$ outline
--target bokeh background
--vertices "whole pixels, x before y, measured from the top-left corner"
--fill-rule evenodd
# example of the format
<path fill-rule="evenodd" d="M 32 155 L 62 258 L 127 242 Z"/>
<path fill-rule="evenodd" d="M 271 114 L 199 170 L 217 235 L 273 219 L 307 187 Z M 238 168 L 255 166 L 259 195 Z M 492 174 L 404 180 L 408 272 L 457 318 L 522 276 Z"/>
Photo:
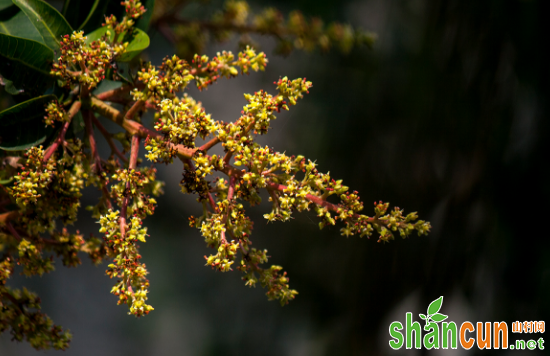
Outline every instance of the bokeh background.
<path fill-rule="evenodd" d="M 319 231 L 315 213 L 296 214 L 294 221 L 267 225 L 261 215 L 269 210 L 267 203 L 249 210 L 255 222 L 254 246 L 268 248 L 272 263 L 282 265 L 289 274 L 292 287 L 301 293 L 286 307 L 267 301 L 261 288 L 249 289 L 240 279 L 239 272 L 221 274 L 204 267 L 203 255 L 210 254 L 197 230 L 188 227 L 187 216 L 201 212 L 193 197 L 178 194 L 182 165 L 158 166 L 160 176 L 167 184 L 155 215 L 146 220 L 150 236 L 141 251 L 151 273 L 150 301 L 156 310 L 142 320 L 130 317 L 109 292 L 112 283 L 104 274 L 105 266 L 94 267 L 86 259 L 78 269 L 61 268 L 41 278 L 15 278 L 11 285 L 28 287 L 41 295 L 45 312 L 75 335 L 70 348 L 63 355 L 358 355 L 420 354 L 425 351 L 389 349 L 388 325 L 394 320 L 405 321 L 405 312 L 423 313 L 431 301 L 444 295 L 443 311 L 452 321 L 502 321 L 549 320 L 550 280 L 550 246 L 548 229 L 550 186 L 548 119 L 549 78 L 548 57 L 543 54 L 548 41 L 548 5 L 546 1 L 372 0 L 352 1 L 272 0 L 249 2 L 254 10 L 273 5 L 285 13 L 299 8 L 305 15 L 340 21 L 377 32 L 379 38 L 373 49 L 356 49 L 347 55 L 295 52 L 285 58 L 273 54 L 274 39 L 254 36 L 271 61 L 265 72 L 223 81 L 204 92 L 189 91 L 215 119 L 236 120 L 245 102 L 243 95 L 261 89 L 274 90 L 272 82 L 281 76 L 306 77 L 315 85 L 307 96 L 289 112 L 280 115 L 262 142 L 290 154 L 303 154 L 359 192 L 369 215 L 372 200 L 389 201 L 432 222 L 431 235 L 377 244 L 376 239 L 342 238 L 338 226 Z M 0 355 L 62 354 L 54 351 L 36 352 L 29 345 L 12 343 L 6 333 L 0 336 Z M 145 55 L 157 65 L 174 48 L 160 34 L 152 32 L 152 45 Z M 237 51 L 237 40 L 210 44 L 204 50 L 209 56 L 222 49 Z M 78 227 L 83 233 L 97 232 L 98 226 L 84 211 Z M 95 204 L 98 193 L 86 191 L 84 205 Z M 492 353 L 521 355 L 519 351 L 499 350 Z M 198 3 L 185 9 L 192 15 Z M 458 349 L 453 354 L 476 354 Z"/>

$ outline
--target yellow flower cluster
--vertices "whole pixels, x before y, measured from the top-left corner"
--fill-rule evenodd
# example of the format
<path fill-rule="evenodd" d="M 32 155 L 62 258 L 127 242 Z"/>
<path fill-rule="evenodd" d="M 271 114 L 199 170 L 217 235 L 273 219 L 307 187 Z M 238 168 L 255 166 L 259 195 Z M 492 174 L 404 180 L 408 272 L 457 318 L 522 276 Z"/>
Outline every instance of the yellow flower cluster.
<path fill-rule="evenodd" d="M 64 122 L 69 121 L 65 111 L 61 105 L 56 101 L 49 102 L 46 108 L 46 114 L 47 114 L 44 118 L 44 122 L 49 126 L 53 126 L 55 122 Z"/>
<path fill-rule="evenodd" d="M 154 308 L 146 303 L 149 283 L 146 277 L 148 273 L 145 264 L 140 262 L 141 256 L 138 251 L 137 241 L 145 242 L 145 238 L 147 234 L 147 229 L 141 227 L 142 223 L 140 218 L 136 216 L 132 217 L 129 224 L 126 225 L 124 234 L 121 233 L 119 211 L 108 210 L 108 213 L 101 217 L 99 222 L 101 226 L 100 232 L 105 234 L 105 240 L 108 247 L 114 251 L 115 256 L 113 262 L 108 267 L 106 273 L 111 278 L 120 278 L 110 292 L 119 297 L 118 304 L 129 304 L 129 313 L 139 317 L 147 314 Z"/>
<path fill-rule="evenodd" d="M 13 188 L 8 188 L 12 196 L 16 197 L 16 202 L 21 205 L 24 206 L 30 203 L 36 203 L 38 198 L 42 196 L 43 191 L 52 181 L 55 168 L 55 162 L 53 159 L 43 164 L 44 152 L 42 146 L 33 147 L 27 151 L 25 155 L 27 159 L 24 169 L 15 178 L 16 182 L 14 184 Z"/>
<path fill-rule="evenodd" d="M 110 41 L 111 34 L 108 30 L 101 39 L 88 43 L 82 31 L 78 32 L 74 31 L 72 35 L 66 35 L 61 42 L 60 50 L 61 54 L 56 63 L 53 64 L 51 74 L 64 81 L 66 86 L 75 83 L 79 83 L 88 88 L 95 88 L 105 77 L 107 69 L 112 68 L 112 61 L 119 55 L 125 52 L 128 43 L 123 44 Z"/>

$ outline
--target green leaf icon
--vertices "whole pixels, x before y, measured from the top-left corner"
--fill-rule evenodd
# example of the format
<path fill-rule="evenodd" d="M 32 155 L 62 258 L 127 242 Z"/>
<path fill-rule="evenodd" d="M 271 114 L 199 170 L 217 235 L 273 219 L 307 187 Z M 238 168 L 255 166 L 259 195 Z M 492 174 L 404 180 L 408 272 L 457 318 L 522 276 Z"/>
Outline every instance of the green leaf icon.
<path fill-rule="evenodd" d="M 431 315 L 436 314 L 440 309 L 442 305 L 443 300 L 443 296 L 440 297 L 432 302 L 430 304 L 428 308 L 428 314 Z"/>
<path fill-rule="evenodd" d="M 426 316 L 423 314 L 419 314 L 419 317 L 424 320 L 426 319 Z"/>
<path fill-rule="evenodd" d="M 432 320 L 436 322 L 440 322 L 448 318 L 448 316 L 443 314 L 437 313 L 431 316 Z"/>

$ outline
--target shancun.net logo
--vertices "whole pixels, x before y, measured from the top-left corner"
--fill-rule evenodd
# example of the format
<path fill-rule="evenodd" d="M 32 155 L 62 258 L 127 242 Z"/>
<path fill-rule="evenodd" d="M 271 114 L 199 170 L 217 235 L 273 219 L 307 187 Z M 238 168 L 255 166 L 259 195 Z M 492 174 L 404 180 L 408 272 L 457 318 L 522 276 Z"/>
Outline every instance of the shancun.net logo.
<path fill-rule="evenodd" d="M 533 350 L 537 349 L 544 350 L 544 338 L 519 339 L 509 343 L 508 338 L 508 326 L 506 322 L 477 322 L 475 326 L 472 322 L 467 321 L 461 324 L 459 329 L 454 321 L 446 322 L 448 316 L 439 312 L 443 303 L 443 295 L 441 297 L 431 302 L 427 310 L 427 315 L 419 314 L 420 319 L 425 320 L 424 331 L 428 332 L 422 337 L 422 331 L 420 323 L 412 320 L 413 313 L 407 311 L 405 329 L 400 321 L 394 321 L 389 328 L 389 333 L 392 338 L 389 342 L 389 346 L 395 350 L 400 349 L 405 345 L 406 349 L 419 349 L 423 347 L 427 349 L 457 349 L 458 343 L 463 348 L 469 350 L 476 344 L 480 350 L 487 349 Z M 512 324 L 512 333 L 545 333 L 545 321 L 529 321 L 521 322 L 517 321 Z"/>

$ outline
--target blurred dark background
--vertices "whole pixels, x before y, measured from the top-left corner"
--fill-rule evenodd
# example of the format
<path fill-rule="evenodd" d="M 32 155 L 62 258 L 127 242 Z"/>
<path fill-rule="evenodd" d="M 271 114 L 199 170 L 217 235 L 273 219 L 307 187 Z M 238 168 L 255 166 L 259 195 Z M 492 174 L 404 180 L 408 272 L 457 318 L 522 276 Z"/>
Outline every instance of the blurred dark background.
<path fill-rule="evenodd" d="M 236 120 L 245 101 L 242 94 L 264 89 L 273 92 L 272 82 L 281 76 L 306 77 L 314 83 L 309 95 L 287 113 L 280 115 L 263 142 L 289 154 L 303 154 L 360 193 L 369 215 L 373 200 L 387 201 L 432 222 L 431 234 L 377 245 L 376 239 L 342 238 L 338 226 L 319 231 L 315 214 L 296 214 L 294 221 L 267 225 L 262 217 L 270 205 L 248 209 L 255 222 L 254 246 L 268 248 L 272 263 L 284 266 L 300 295 L 286 307 L 267 301 L 261 288 L 247 289 L 237 272 L 221 274 L 204 267 L 203 255 L 210 254 L 197 230 L 188 227 L 187 216 L 201 212 L 193 197 L 177 194 L 182 165 L 158 166 L 161 178 L 166 181 L 166 194 L 160 199 L 157 213 L 146 221 L 150 236 L 141 251 L 151 273 L 150 301 L 156 310 L 141 320 L 126 315 L 126 306 L 116 307 L 116 297 L 109 294 L 112 283 L 104 274 L 105 266 L 94 267 L 86 260 L 77 270 L 59 266 L 56 272 L 41 278 L 15 278 L 13 285 L 26 285 L 41 295 L 45 312 L 75 335 L 67 355 L 360 355 L 411 354 L 416 350 L 391 351 L 387 326 L 394 320 L 405 321 L 405 312 L 422 313 L 432 300 L 444 295 L 443 313 L 454 321 L 512 321 L 550 320 L 550 247 L 547 222 L 550 191 L 548 97 L 549 79 L 548 57 L 542 53 L 549 33 L 547 1 L 370 0 L 358 1 L 282 0 L 278 1 L 249 1 L 254 10 L 273 5 L 284 12 L 299 8 L 305 15 L 340 21 L 377 32 L 379 39 L 373 49 L 355 49 L 349 55 L 295 52 L 285 58 L 273 54 L 274 39 L 255 37 L 271 60 L 265 72 L 223 81 L 204 92 L 189 90 L 215 119 Z M 152 44 L 146 55 L 156 64 L 174 49 L 161 35 L 152 32 Z M 8 334 L 0 335 L 0 355 L 32 355 L 37 353 L 26 344 L 11 343 Z M 237 40 L 219 44 L 211 43 L 204 52 L 210 56 L 223 49 L 237 51 Z M 80 231 L 97 233 L 98 225 L 83 212 Z M 91 190 L 86 193 L 84 205 L 95 203 L 98 194 Z M 453 353 L 476 354 L 458 349 Z"/>

